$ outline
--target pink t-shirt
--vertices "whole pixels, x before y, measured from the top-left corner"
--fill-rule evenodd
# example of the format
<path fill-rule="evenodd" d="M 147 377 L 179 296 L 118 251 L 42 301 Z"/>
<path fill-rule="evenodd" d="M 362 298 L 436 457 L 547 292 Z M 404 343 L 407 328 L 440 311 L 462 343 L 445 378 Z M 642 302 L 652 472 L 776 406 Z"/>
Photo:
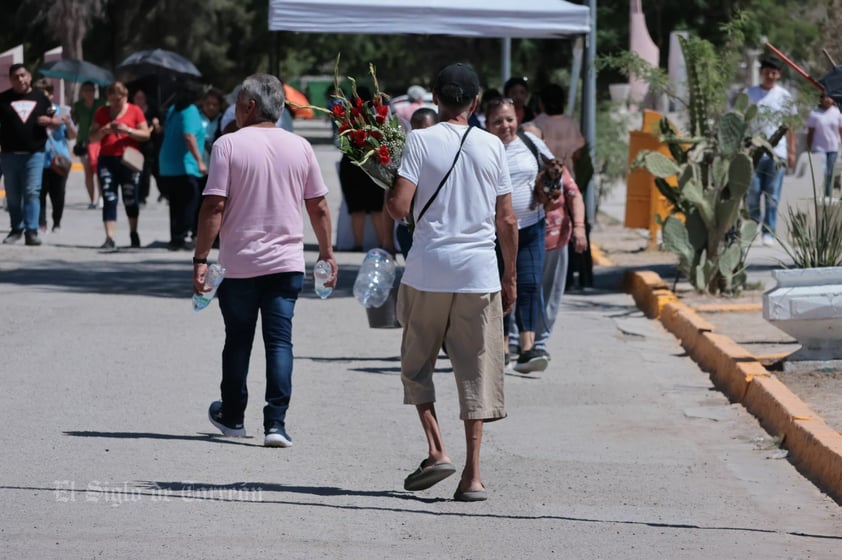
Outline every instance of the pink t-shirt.
<path fill-rule="evenodd" d="M 305 272 L 303 248 L 303 200 L 324 196 L 328 192 L 311 145 L 304 139 L 282 129 L 250 126 L 220 137 L 213 145 L 208 181 L 203 194 L 226 197 L 220 232 L 219 262 L 226 268 L 226 278 L 248 278 L 284 272 Z"/>

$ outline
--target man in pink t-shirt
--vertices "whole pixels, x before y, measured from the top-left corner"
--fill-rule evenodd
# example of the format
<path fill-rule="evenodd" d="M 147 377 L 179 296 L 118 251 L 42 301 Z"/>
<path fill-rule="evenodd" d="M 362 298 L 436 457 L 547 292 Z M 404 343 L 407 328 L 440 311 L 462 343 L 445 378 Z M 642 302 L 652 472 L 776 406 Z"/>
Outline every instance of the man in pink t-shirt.
<path fill-rule="evenodd" d="M 246 433 L 243 423 L 248 394 L 246 380 L 257 318 L 260 312 L 266 353 L 266 405 L 264 409 L 264 445 L 268 447 L 289 447 L 293 443 L 286 431 L 285 418 L 291 396 L 292 354 L 292 317 L 297 297 L 302 288 L 305 265 L 303 249 L 303 204 L 319 244 L 319 259 L 331 263 L 332 275 L 326 286 L 333 287 L 336 281 L 337 267 L 332 250 L 330 214 L 325 196 L 328 192 L 311 146 L 306 140 L 275 126 L 284 105 L 283 88 L 279 79 L 265 74 L 255 74 L 245 79 L 236 102 L 237 131 L 222 137 L 214 143 L 207 184 L 199 219 L 199 231 L 195 246 L 193 287 L 196 294 L 204 293 L 207 258 L 217 233 L 220 239 L 219 262 L 226 269 L 225 278 L 217 293 L 226 331 L 222 360 L 221 401 L 214 401 L 209 408 L 209 419 L 224 435 L 244 437 Z"/>

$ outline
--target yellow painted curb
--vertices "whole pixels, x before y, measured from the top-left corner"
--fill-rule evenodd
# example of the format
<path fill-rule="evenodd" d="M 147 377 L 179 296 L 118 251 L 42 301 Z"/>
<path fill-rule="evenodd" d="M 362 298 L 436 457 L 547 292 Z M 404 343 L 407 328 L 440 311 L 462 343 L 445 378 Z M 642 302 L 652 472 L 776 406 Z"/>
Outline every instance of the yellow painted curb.
<path fill-rule="evenodd" d="M 607 258 L 601 249 L 595 243 L 591 242 L 590 247 L 591 256 L 593 264 L 597 266 L 613 266 L 614 264 L 611 260 Z"/>
<path fill-rule="evenodd" d="M 762 304 L 756 303 L 750 304 L 701 304 L 692 307 L 698 312 L 705 312 L 709 313 L 722 312 L 753 312 L 762 311 Z"/>
<path fill-rule="evenodd" d="M 834 430 L 779 380 L 768 371 L 753 354 L 726 336 L 716 333 L 713 325 L 673 295 L 673 301 L 666 301 L 664 281 L 652 271 L 628 271 L 624 279 L 624 287 L 633 297 L 639 308 L 650 318 L 660 318 L 665 328 L 678 338 L 690 357 L 709 373 L 714 384 L 733 401 L 740 403 L 755 416 L 770 434 L 780 436 L 797 469 L 838 502 L 842 503 L 842 435 Z"/>

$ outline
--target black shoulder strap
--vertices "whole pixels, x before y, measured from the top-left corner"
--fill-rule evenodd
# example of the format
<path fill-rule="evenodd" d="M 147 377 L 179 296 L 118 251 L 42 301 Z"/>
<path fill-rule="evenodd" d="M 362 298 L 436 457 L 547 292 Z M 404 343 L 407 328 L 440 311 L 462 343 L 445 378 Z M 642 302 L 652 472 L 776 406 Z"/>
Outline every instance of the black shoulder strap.
<path fill-rule="evenodd" d="M 517 135 L 532 153 L 536 160 L 539 171 L 543 166 L 543 164 L 540 157 L 539 153 L 538 148 L 534 142 L 530 139 L 522 128 L 518 128 Z"/>
<path fill-rule="evenodd" d="M 449 177 L 455 166 L 461 154 L 462 149 L 468 134 L 473 127 L 474 126 L 469 126 L 462 137 L 459 148 L 451 166 L 441 181 L 434 193 L 422 209 L 416 221 L 416 224 L 425 213 L 437 196 Z"/>

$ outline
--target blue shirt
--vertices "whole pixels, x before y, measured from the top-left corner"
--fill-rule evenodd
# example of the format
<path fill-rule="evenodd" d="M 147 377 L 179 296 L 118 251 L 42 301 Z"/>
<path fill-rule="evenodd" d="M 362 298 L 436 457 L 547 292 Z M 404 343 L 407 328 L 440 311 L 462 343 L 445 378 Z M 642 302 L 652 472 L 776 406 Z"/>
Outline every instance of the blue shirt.
<path fill-rule="evenodd" d="M 199 109 L 192 104 L 177 112 L 174 107 L 170 107 L 166 117 L 163 140 L 159 154 L 159 170 L 161 176 L 173 176 L 190 175 L 201 178 L 198 163 L 188 149 L 184 134 L 192 134 L 195 138 L 200 154 L 204 146 L 205 133 Z"/>
<path fill-rule="evenodd" d="M 53 157 L 57 153 L 70 159 L 70 153 L 67 141 L 67 126 L 64 124 L 48 132 L 48 139 L 45 145 L 45 169 L 50 168 Z M 57 105 L 53 105 L 56 116 L 61 116 L 61 108 Z"/>

